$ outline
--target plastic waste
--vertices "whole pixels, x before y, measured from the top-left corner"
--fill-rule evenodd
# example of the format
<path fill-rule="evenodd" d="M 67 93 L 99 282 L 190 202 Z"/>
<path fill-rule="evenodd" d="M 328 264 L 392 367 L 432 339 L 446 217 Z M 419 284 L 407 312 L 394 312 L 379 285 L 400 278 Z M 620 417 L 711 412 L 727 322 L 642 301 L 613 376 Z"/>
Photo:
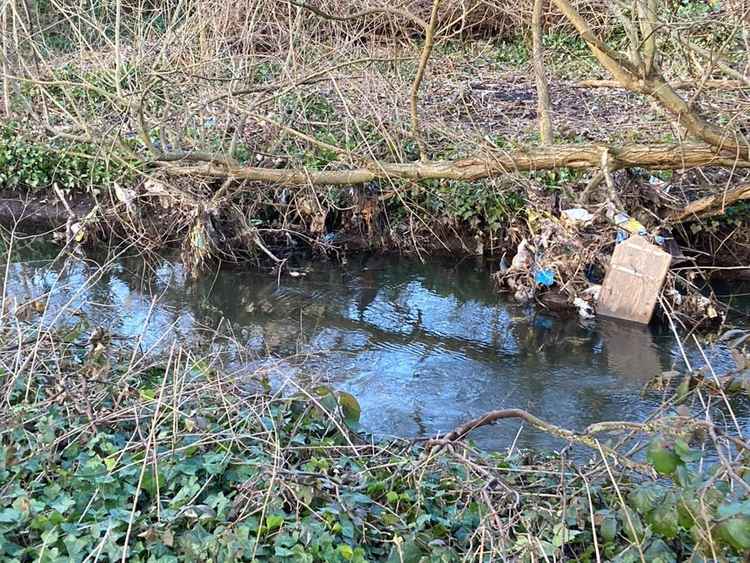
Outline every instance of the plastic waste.
<path fill-rule="evenodd" d="M 582 318 L 586 319 L 590 319 L 594 317 L 593 311 L 591 305 L 591 304 L 579 297 L 576 297 L 573 302 L 574 306 L 578 309 L 579 315 Z"/>
<path fill-rule="evenodd" d="M 555 275 L 554 271 L 548 268 L 543 268 L 535 271 L 534 278 L 536 283 L 545 287 L 551 287 L 555 282 Z"/>
<path fill-rule="evenodd" d="M 601 292 L 602 286 L 599 284 L 593 284 L 582 292 L 584 295 L 589 296 L 594 300 L 592 301 L 597 301 Z"/>
<path fill-rule="evenodd" d="M 528 241 L 524 238 L 518 245 L 516 254 L 512 260 L 509 271 L 522 271 L 527 270 L 531 262 L 532 256 L 528 248 Z"/>
<path fill-rule="evenodd" d="M 615 225 L 631 234 L 637 234 L 642 236 L 647 234 L 647 230 L 641 223 L 624 212 L 619 212 L 614 217 L 614 221 Z"/>
<path fill-rule="evenodd" d="M 575 224 L 585 224 L 591 222 L 595 216 L 583 208 L 572 208 L 561 211 L 562 218 L 568 222 Z"/>

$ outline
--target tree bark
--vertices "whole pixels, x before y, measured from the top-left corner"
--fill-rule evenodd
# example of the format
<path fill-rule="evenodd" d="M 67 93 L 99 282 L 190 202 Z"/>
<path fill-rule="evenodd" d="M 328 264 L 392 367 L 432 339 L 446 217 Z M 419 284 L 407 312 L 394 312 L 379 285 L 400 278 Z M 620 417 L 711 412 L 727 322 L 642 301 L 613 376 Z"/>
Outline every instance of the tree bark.
<path fill-rule="evenodd" d="M 670 86 L 676 90 L 695 89 L 702 88 L 706 89 L 729 90 L 738 90 L 749 89 L 750 85 L 741 80 L 726 80 L 716 79 L 700 80 L 697 79 L 693 80 L 682 80 L 670 82 Z M 603 88 L 620 89 L 624 88 L 622 84 L 615 80 L 583 80 L 574 84 L 574 87 L 581 88 Z"/>
<path fill-rule="evenodd" d="M 176 162 L 154 162 L 169 175 L 256 181 L 287 185 L 348 185 L 365 183 L 380 179 L 432 180 L 443 179 L 470 181 L 518 172 L 564 168 L 583 169 L 600 167 L 603 153 L 607 151 L 612 169 L 639 167 L 650 169 L 679 169 L 710 165 L 740 168 L 750 168 L 750 161 L 725 157 L 716 148 L 701 144 L 666 145 L 662 144 L 631 144 L 610 147 L 600 144 L 570 144 L 526 149 L 513 152 L 495 151 L 469 158 L 451 161 L 424 161 L 405 163 L 372 162 L 366 167 L 347 170 L 273 169 L 248 166 L 235 166 L 212 162 L 196 165 L 187 165 Z"/>
<path fill-rule="evenodd" d="M 715 195 L 711 195 L 692 202 L 683 209 L 677 211 L 671 214 L 667 219 L 670 223 L 680 223 L 695 219 L 722 214 L 726 211 L 726 208 L 739 201 L 746 200 L 750 200 L 750 184 L 744 183 L 733 188 L 719 191 Z"/>

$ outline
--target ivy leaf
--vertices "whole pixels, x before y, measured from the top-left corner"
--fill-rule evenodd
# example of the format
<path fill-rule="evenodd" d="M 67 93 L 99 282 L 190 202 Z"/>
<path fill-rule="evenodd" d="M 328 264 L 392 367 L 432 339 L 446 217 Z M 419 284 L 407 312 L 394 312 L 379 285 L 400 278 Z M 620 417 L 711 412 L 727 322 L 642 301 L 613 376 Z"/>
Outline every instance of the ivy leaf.
<path fill-rule="evenodd" d="M 414 540 L 411 539 L 406 541 L 400 541 L 396 542 L 389 555 L 386 563 L 419 563 L 422 556 L 422 551 Z"/>
<path fill-rule="evenodd" d="M 552 542 L 554 546 L 559 548 L 573 540 L 575 537 L 581 533 L 580 531 L 572 530 L 568 528 L 564 524 L 560 522 L 554 526 L 554 536 Z"/>
<path fill-rule="evenodd" d="M 617 518 L 612 515 L 607 515 L 609 516 L 605 516 L 601 524 L 600 531 L 603 538 L 606 542 L 613 542 L 617 535 L 618 527 L 618 523 Z"/>
<path fill-rule="evenodd" d="M 679 528 L 679 518 L 674 498 L 663 501 L 647 518 L 653 531 L 662 536 L 666 539 L 671 540 L 677 536 Z"/>
<path fill-rule="evenodd" d="M 284 515 L 273 514 L 275 515 L 268 515 L 266 518 L 266 530 L 271 531 L 278 529 L 283 525 L 284 521 Z"/>
<path fill-rule="evenodd" d="M 666 475 L 672 475 L 678 467 L 683 463 L 674 450 L 667 445 L 663 438 L 657 436 L 651 442 L 647 451 L 647 459 L 654 467 L 659 474 Z"/>
<path fill-rule="evenodd" d="M 352 548 L 349 545 L 343 544 L 338 546 L 337 550 L 339 553 L 345 560 L 350 561 L 353 557 L 354 553 Z"/>
<path fill-rule="evenodd" d="M 152 466 L 147 468 L 144 474 L 142 482 L 142 489 L 148 493 L 152 497 L 156 496 L 157 490 L 157 483 L 158 485 L 158 490 L 162 491 L 166 483 L 164 476 L 156 467 Z M 155 471 L 157 474 L 155 477 Z"/>
<path fill-rule="evenodd" d="M 623 530 L 630 540 L 635 543 L 639 543 L 644 538 L 646 530 L 638 514 L 628 507 L 625 507 L 619 511 L 619 516 L 622 523 Z"/>
<path fill-rule="evenodd" d="M 22 512 L 15 509 L 10 508 L 0 511 L 0 523 L 18 523 L 22 520 L 23 516 Z"/>
<path fill-rule="evenodd" d="M 349 425 L 356 425 L 359 423 L 361 414 L 361 408 L 356 398 L 351 394 L 344 392 L 339 392 L 339 401 L 344 417 L 345 422 Z"/>
<path fill-rule="evenodd" d="M 697 461 L 700 457 L 700 452 L 691 448 L 687 442 L 681 439 L 676 439 L 674 449 L 675 453 L 682 461 L 687 463 Z"/>
<path fill-rule="evenodd" d="M 731 518 L 720 523 L 716 528 L 716 534 L 725 544 L 729 545 L 741 553 L 747 553 L 750 549 L 750 517 L 743 515 Z"/>
<path fill-rule="evenodd" d="M 722 518 L 729 518 L 738 515 L 743 515 L 750 516 L 750 500 L 740 502 L 736 502 L 729 504 L 722 505 L 718 507 L 718 515 Z"/>
<path fill-rule="evenodd" d="M 641 514 L 646 514 L 653 510 L 656 505 L 658 504 L 664 493 L 660 487 L 645 485 L 640 485 L 628 497 L 631 505 Z"/>
<path fill-rule="evenodd" d="M 674 553 L 665 542 L 659 539 L 654 539 L 644 554 L 645 560 L 654 563 L 676 563 L 677 559 Z"/>
<path fill-rule="evenodd" d="M 63 514 L 75 505 L 75 500 L 71 497 L 67 495 L 61 495 L 56 499 L 48 504 L 49 506 L 61 514 Z"/>

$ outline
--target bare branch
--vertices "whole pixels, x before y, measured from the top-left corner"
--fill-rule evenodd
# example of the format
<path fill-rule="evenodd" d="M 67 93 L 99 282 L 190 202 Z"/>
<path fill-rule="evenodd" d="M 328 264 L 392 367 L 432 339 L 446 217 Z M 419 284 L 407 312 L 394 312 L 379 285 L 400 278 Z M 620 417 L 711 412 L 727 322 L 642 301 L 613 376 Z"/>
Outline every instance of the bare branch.
<path fill-rule="evenodd" d="M 434 37 L 439 7 L 441 0 L 433 0 L 431 15 L 429 24 L 426 29 L 425 42 L 420 57 L 418 69 L 411 87 L 410 97 L 412 134 L 419 147 L 420 155 L 420 159 L 424 161 L 427 160 L 427 153 L 425 144 L 419 129 L 418 106 L 418 99 L 419 89 L 422 82 L 434 43 Z"/>
<path fill-rule="evenodd" d="M 543 13 L 547 3 L 547 0 L 534 0 L 534 4 L 532 22 L 533 58 L 538 100 L 537 106 L 541 141 L 543 145 L 551 145 L 553 141 L 553 133 L 552 129 L 549 90 L 545 74 L 544 63 L 543 34 Z"/>

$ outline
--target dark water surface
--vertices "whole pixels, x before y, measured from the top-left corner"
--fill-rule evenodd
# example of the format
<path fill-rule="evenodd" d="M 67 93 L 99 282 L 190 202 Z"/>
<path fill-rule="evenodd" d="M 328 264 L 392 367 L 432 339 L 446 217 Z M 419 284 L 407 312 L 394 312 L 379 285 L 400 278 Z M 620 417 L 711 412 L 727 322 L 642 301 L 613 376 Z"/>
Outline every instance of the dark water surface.
<path fill-rule="evenodd" d="M 10 265 L 6 296 L 19 302 L 47 293 L 51 295 L 46 321 L 71 322 L 69 313 L 55 314 L 66 306 L 81 310 L 89 321 L 135 341 L 142 334 L 142 347 L 165 346 L 175 338 L 187 344 L 204 344 L 212 338 L 206 327 L 234 336 L 241 346 L 228 356 L 227 365 L 248 370 L 269 362 L 268 355 L 286 360 L 276 363 L 274 379 L 321 379 L 356 396 L 363 408 L 363 427 L 379 435 L 422 436 L 448 431 L 468 419 L 491 409 L 517 406 L 556 424 L 579 430 L 599 420 L 642 420 L 660 404 L 662 396 L 656 392 L 642 396 L 642 388 L 651 378 L 665 370 L 685 367 L 675 339 L 667 330 L 604 320 L 584 323 L 575 317 L 562 318 L 537 308 L 518 305 L 494 291 L 485 264 L 473 260 L 431 259 L 425 265 L 414 259 L 378 256 L 354 258 L 346 267 L 320 261 L 298 267 L 299 276 L 278 278 L 258 271 L 221 271 L 190 282 L 178 262 L 165 259 L 146 264 L 141 258 L 120 257 L 102 271 L 95 262 L 69 261 L 66 267 L 44 260 L 15 262 Z M 475 432 L 477 444 L 489 449 L 504 449 L 510 446 L 554 448 L 560 444 L 547 436 L 509 422 Z M 733 366 L 728 351 L 714 348 L 708 352 L 717 372 Z M 705 364 L 698 349 L 687 350 L 694 367 Z M 744 426 L 749 427 L 750 416 L 739 406 Z"/>

